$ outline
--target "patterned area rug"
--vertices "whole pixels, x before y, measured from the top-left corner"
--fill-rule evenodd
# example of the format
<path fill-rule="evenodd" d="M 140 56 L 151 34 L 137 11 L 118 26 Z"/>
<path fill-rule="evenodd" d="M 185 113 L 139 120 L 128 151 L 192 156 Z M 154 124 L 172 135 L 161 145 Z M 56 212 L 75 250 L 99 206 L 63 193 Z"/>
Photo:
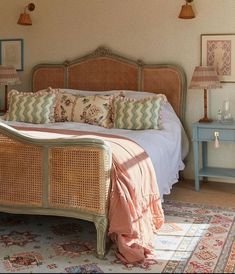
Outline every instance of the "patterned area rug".
<path fill-rule="evenodd" d="M 157 234 L 154 241 L 155 248 L 154 253 L 144 264 L 134 265 L 123 265 L 114 255 L 115 245 L 110 248 L 105 260 L 100 260 L 95 257 L 96 237 L 95 226 L 91 223 L 74 219 L 57 217 L 41 216 L 15 215 L 0 213 L 0 273 L 6 273 L 10 272 L 27 273 L 117 273 L 142 272 L 154 273 L 235 273 L 235 210 L 230 209 L 212 208 L 193 204 L 177 202 L 164 202 L 164 208 L 166 219 L 166 223 Z"/>

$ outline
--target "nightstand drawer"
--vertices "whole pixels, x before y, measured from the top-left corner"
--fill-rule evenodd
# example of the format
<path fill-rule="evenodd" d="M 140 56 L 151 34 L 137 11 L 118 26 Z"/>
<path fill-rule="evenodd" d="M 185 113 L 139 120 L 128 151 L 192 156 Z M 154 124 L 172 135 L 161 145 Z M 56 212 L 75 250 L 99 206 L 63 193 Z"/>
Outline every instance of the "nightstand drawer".
<path fill-rule="evenodd" d="M 219 140 L 222 141 L 235 141 L 235 131 L 233 130 L 225 129 L 207 128 L 198 128 L 198 140 L 206 141 L 205 140 L 211 141 L 215 140 L 215 135 L 217 135 Z"/>

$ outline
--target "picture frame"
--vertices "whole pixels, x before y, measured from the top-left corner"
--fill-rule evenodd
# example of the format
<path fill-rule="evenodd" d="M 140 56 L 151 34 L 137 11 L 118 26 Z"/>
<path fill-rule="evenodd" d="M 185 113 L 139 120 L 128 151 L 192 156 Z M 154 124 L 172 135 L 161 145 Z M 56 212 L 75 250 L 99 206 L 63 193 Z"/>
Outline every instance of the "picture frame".
<path fill-rule="evenodd" d="M 201 66 L 212 66 L 216 67 L 217 72 L 220 77 L 221 82 L 235 82 L 235 33 L 229 34 L 201 34 Z"/>
<path fill-rule="evenodd" d="M 16 69 L 18 71 L 23 71 L 24 69 L 23 55 L 24 51 L 24 46 L 23 39 L 3 39 L 1 40 L 0 41 L 0 64 L 3 65 L 13 65 Z"/>

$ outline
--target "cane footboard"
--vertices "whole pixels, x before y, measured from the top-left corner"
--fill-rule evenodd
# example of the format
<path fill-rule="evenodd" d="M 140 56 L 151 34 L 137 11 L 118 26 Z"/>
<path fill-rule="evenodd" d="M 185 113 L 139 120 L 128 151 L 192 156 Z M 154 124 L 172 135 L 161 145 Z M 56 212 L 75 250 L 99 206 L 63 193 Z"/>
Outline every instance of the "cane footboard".
<path fill-rule="evenodd" d="M 0 125 L 0 207 L 1 211 L 13 213 L 35 214 L 65 216 L 78 218 L 94 222 L 97 230 L 97 253 L 98 257 L 103 257 L 105 253 L 105 239 L 108 222 L 107 215 L 110 184 L 111 154 L 109 146 L 104 141 L 89 138 L 41 139 L 31 138 L 24 135 L 14 129 L 4 125 Z"/>

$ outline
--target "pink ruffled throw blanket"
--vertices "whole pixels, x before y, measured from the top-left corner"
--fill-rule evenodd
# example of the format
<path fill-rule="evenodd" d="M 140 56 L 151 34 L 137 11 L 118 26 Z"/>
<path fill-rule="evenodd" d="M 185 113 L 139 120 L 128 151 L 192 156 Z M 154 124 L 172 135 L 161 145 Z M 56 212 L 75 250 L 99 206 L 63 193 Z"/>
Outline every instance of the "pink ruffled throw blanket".
<path fill-rule="evenodd" d="M 135 263 L 143 262 L 147 256 L 151 251 L 154 233 L 157 229 L 161 227 L 164 222 L 164 214 L 162 209 L 160 197 L 154 169 L 151 161 L 146 152 L 137 144 L 131 140 L 114 135 L 96 134 L 81 131 L 23 127 L 13 127 L 18 130 L 25 131 L 33 137 L 40 138 L 40 132 L 50 132 L 53 138 L 53 133 L 60 134 L 76 135 L 81 137 L 92 138 L 98 138 L 108 142 L 112 150 L 112 187 L 110 196 L 109 219 L 109 228 L 108 233 L 112 240 L 116 242 L 118 249 L 116 254 L 119 259 L 126 263 Z"/>

